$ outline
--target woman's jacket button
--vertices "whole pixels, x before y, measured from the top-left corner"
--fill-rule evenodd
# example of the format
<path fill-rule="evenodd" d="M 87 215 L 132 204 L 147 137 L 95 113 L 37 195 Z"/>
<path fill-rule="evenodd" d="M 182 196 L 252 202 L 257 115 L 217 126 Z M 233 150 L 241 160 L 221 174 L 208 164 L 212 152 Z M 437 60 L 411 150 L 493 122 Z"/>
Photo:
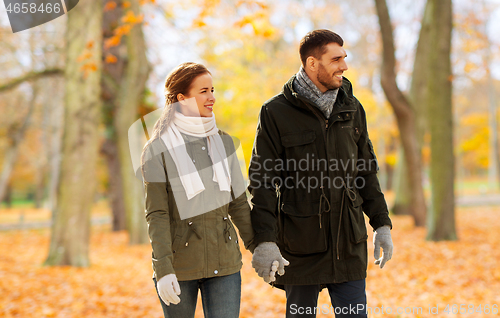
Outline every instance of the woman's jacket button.
<path fill-rule="evenodd" d="M 189 244 L 187 241 L 185 244 L 186 248 Z"/>
<path fill-rule="evenodd" d="M 223 219 L 225 222 L 228 218 L 227 217 L 223 217 Z"/>
<path fill-rule="evenodd" d="M 190 226 L 194 223 L 191 221 L 187 224 Z"/>
<path fill-rule="evenodd" d="M 218 274 L 218 270 L 214 270 L 214 274 Z"/>

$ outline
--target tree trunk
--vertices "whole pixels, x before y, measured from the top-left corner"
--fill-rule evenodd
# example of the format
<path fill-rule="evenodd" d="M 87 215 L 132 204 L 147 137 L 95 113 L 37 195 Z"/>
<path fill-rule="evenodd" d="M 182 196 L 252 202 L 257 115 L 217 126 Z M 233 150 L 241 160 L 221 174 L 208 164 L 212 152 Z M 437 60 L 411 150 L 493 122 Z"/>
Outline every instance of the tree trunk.
<path fill-rule="evenodd" d="M 44 181 L 45 174 L 44 167 L 39 167 L 38 166 L 35 178 L 34 201 L 35 208 L 38 209 L 42 208 L 43 198 L 44 200 L 45 184 L 45 179 Z"/>
<path fill-rule="evenodd" d="M 34 83 L 32 83 L 32 87 L 33 91 L 27 113 L 22 123 L 18 124 L 16 123 L 9 127 L 8 135 L 10 138 L 9 143 L 9 147 L 5 150 L 2 171 L 0 175 L 0 202 L 2 201 L 5 195 L 6 189 L 10 181 L 9 180 L 14 168 L 14 165 L 18 156 L 19 148 L 29 124 L 34 111 L 36 97 L 38 92 Z"/>
<path fill-rule="evenodd" d="M 417 137 L 419 152 L 420 154 L 423 145 L 425 132 L 428 131 L 426 120 L 427 116 L 427 99 L 428 89 L 427 85 L 429 77 L 428 69 L 429 61 L 429 55 L 432 48 L 429 44 L 431 28 L 431 5 L 427 1 L 421 23 L 421 27 L 417 44 L 413 68 L 412 78 L 409 95 L 410 105 L 415 116 Z"/>
<path fill-rule="evenodd" d="M 422 174 L 421 159 L 416 132 L 415 116 L 410 106 L 409 102 L 399 89 L 396 82 L 396 77 L 395 68 L 396 64 L 392 25 L 390 19 L 388 8 L 385 0 L 375 0 L 381 31 L 383 46 L 383 61 L 381 79 L 381 84 L 385 94 L 394 111 L 400 133 L 401 141 L 407 166 L 407 176 L 410 188 L 411 213 L 414 219 L 415 226 L 425 226 L 426 207 L 422 184 Z"/>
<path fill-rule="evenodd" d="M 9 182 L 6 187 L 4 198 L 4 202 L 6 203 L 6 207 L 10 209 L 11 207 L 12 209 L 12 186 L 10 182 Z"/>
<path fill-rule="evenodd" d="M 90 212 L 94 196 L 96 181 L 96 168 L 99 143 L 101 58 L 102 54 L 101 48 L 102 36 L 102 4 L 101 0 L 82 1 L 72 10 L 68 14 L 66 38 L 65 89 L 65 110 L 62 165 L 59 185 L 57 206 L 54 212 L 50 246 L 45 265 L 54 265 L 89 266 L 89 248 Z M 83 62 L 80 57 L 86 53 L 90 54 Z M 86 73 L 82 68 L 83 64 L 91 69 Z"/>
<path fill-rule="evenodd" d="M 492 50 L 491 43 L 488 39 L 485 61 L 485 68 L 487 72 L 488 97 L 489 103 L 489 126 L 490 130 L 489 141 L 489 162 L 488 177 L 489 185 L 494 190 L 499 189 L 500 184 L 499 149 L 498 140 L 499 142 L 498 131 L 498 117 L 496 95 L 493 79 L 491 72 L 492 65 L 493 63 L 491 53 Z M 487 34 L 487 28 L 488 22 L 485 26 L 485 34 Z"/>
<path fill-rule="evenodd" d="M 118 156 L 117 144 L 110 139 L 106 139 L 101 148 L 101 153 L 105 156 L 107 163 L 109 175 L 109 192 L 108 196 L 112 212 L 112 230 L 117 231 L 126 230 L 126 221 L 122 185 L 122 181 L 120 173 L 120 164 Z"/>
<path fill-rule="evenodd" d="M 101 81 L 103 108 L 103 120 L 107 131 L 106 138 L 101 147 L 101 152 L 105 157 L 107 162 L 109 183 L 108 194 L 108 198 L 112 214 L 112 227 L 113 231 L 120 231 L 126 229 L 126 220 L 125 205 L 121 174 L 120 163 L 118 155 L 116 131 L 113 124 L 115 114 L 118 108 L 117 101 L 117 97 L 120 87 L 120 80 L 124 76 L 123 71 L 126 66 L 126 47 L 122 42 L 117 46 L 111 47 L 107 49 L 103 49 L 103 55 L 111 54 L 117 58 L 116 62 L 112 63 L 104 63 Z M 113 29 L 118 26 L 123 15 L 123 10 L 120 2 L 114 10 L 105 11 L 103 17 L 103 34 L 105 38 L 113 37 Z M 114 2 L 114 0 L 104 0 L 104 6 L 109 2 Z"/>
<path fill-rule="evenodd" d="M 139 24 L 132 27 L 130 33 L 123 38 L 124 42 L 121 46 L 110 51 L 118 58 L 117 63 L 106 65 L 106 73 L 103 79 L 106 90 L 107 107 L 113 111 L 112 126 L 107 128 L 111 131 L 112 141 L 116 142 L 117 152 L 119 162 L 120 176 L 122 181 L 121 196 L 124 201 L 126 220 L 126 227 L 129 233 L 129 244 L 144 244 L 149 242 L 144 212 L 144 195 L 142 183 L 136 178 L 132 164 L 129 144 L 128 129 L 138 119 L 138 109 L 143 97 L 146 83 L 150 70 L 146 55 L 146 46 L 142 30 L 142 26 Z M 130 7 L 137 17 L 140 13 L 139 0 L 133 0 Z M 115 12 L 108 17 L 110 22 L 117 13 Z M 126 12 L 117 11 L 121 16 Z"/>
<path fill-rule="evenodd" d="M 427 130 L 426 125 L 427 82 L 428 78 L 427 72 L 428 55 L 431 48 L 428 44 L 430 31 L 430 20 L 429 3 L 427 3 L 421 22 L 421 27 L 417 44 L 409 95 L 410 106 L 414 114 L 417 139 L 418 154 L 422 153 L 422 149 L 424 142 L 424 135 Z M 398 157 L 400 158 L 397 169 L 397 185 L 395 189 L 395 201 L 392 210 L 394 214 L 404 215 L 405 214 L 411 214 L 411 190 L 407 176 L 409 172 L 404 158 L 404 154 L 401 150 Z M 423 173 L 423 164 L 420 155 L 420 159 Z"/>
<path fill-rule="evenodd" d="M 128 129 L 137 119 L 139 105 L 142 100 L 145 89 L 145 85 L 150 71 L 150 67 L 146 55 L 146 46 L 142 29 L 142 25 L 138 24 L 133 27 L 130 33 L 127 37 L 127 50 L 128 54 L 127 67 L 123 80 L 121 84 L 122 88 L 120 93 L 119 100 L 120 107 L 115 118 L 115 126 L 118 138 L 118 148 L 122 173 L 123 187 L 124 188 L 129 235 L 129 244 L 144 244 L 149 243 L 149 237 L 147 231 L 147 224 L 145 220 L 144 192 L 142 182 L 137 179 L 132 164 L 128 138 Z M 131 8 L 134 10 L 135 15 L 140 15 L 139 0 L 133 0 Z"/>
<path fill-rule="evenodd" d="M 431 31 L 429 44 L 432 50 L 429 56 L 428 103 L 428 119 L 431 135 L 431 161 L 430 174 L 432 189 L 432 206 L 428 218 L 428 227 L 427 240 L 453 240 L 457 239 L 455 228 L 455 219 L 454 215 L 455 205 L 454 186 L 455 162 L 453 150 L 452 86 L 451 59 L 450 60 L 452 31 L 452 0 L 428 0 L 431 4 Z"/>
<path fill-rule="evenodd" d="M 404 151 L 401 147 L 398 152 L 398 161 L 396 167 L 395 195 L 395 199 L 393 204 L 392 211 L 395 215 L 411 215 L 411 201 L 410 199 L 411 193 L 407 176 L 408 172 L 404 155 Z"/>
<path fill-rule="evenodd" d="M 47 186 L 47 207 L 54 214 L 57 204 L 57 192 L 60 175 L 62 155 L 62 140 L 64 120 L 64 108 L 63 99 L 58 96 L 48 108 L 50 118 L 49 123 L 49 140 L 50 138 L 49 147 L 49 178 Z M 52 79 L 54 87 L 63 87 L 64 85 L 55 82 L 61 79 Z"/>

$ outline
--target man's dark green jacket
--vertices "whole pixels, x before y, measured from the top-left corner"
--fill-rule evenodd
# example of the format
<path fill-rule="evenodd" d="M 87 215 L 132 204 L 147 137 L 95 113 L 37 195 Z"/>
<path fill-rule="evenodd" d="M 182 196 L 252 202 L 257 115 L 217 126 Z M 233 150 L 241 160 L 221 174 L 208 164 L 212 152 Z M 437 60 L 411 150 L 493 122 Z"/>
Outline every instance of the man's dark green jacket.
<path fill-rule="evenodd" d="M 327 119 L 314 104 L 294 91 L 292 85 L 295 75 L 284 86 L 282 92 L 266 102 L 260 110 L 258 126 L 249 171 L 250 184 L 249 189 L 253 197 L 252 222 L 255 233 L 254 243 L 276 242 L 284 258 L 291 262 L 283 276 L 277 276 L 276 285 L 281 288 L 283 284 L 319 284 L 338 283 L 366 278 L 367 265 L 367 233 L 363 211 L 368 216 L 370 224 L 374 230 L 383 225 L 392 226 L 387 207 L 377 176 L 378 167 L 372 144 L 368 136 L 365 111 L 359 101 L 353 96 L 351 83 L 345 78 L 337 96 L 331 116 Z"/>

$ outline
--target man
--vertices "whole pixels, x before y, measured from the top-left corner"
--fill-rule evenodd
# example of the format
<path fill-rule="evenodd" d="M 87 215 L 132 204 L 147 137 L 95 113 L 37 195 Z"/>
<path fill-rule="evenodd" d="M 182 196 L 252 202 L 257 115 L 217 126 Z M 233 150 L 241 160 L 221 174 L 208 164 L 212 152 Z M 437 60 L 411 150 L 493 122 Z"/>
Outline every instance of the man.
<path fill-rule="evenodd" d="M 269 100 L 262 106 L 249 171 L 250 184 L 249 189 L 253 197 L 252 219 L 257 247 L 253 255 L 252 264 L 256 271 L 265 281 L 285 290 L 287 299 L 287 317 L 316 317 L 317 312 L 334 314 L 338 317 L 366 317 L 366 304 L 365 283 L 367 264 L 367 232 L 363 212 L 369 217 L 369 222 L 374 230 L 375 262 L 381 269 L 391 257 L 393 248 L 390 230 L 392 226 L 387 207 L 377 176 L 378 167 L 372 144 L 368 136 L 365 111 L 353 94 L 351 83 L 342 75 L 348 68 L 345 61 L 346 55 L 341 36 L 328 30 L 315 30 L 306 35 L 300 42 L 301 69 L 284 86 L 282 92 Z M 318 294 L 323 287 L 328 288 L 333 306 L 317 306 Z M 381 247 L 384 255 L 379 258 Z M 280 276 L 274 277 L 275 269 Z"/>

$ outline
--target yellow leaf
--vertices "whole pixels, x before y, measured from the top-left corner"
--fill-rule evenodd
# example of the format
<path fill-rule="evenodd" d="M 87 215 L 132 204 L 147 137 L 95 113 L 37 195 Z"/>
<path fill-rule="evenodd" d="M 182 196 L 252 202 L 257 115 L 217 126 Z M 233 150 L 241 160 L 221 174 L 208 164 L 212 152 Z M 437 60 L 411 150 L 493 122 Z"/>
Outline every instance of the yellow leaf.
<path fill-rule="evenodd" d="M 193 21 L 193 27 L 198 28 L 199 28 L 203 27 L 207 25 L 202 19 L 197 19 Z"/>

